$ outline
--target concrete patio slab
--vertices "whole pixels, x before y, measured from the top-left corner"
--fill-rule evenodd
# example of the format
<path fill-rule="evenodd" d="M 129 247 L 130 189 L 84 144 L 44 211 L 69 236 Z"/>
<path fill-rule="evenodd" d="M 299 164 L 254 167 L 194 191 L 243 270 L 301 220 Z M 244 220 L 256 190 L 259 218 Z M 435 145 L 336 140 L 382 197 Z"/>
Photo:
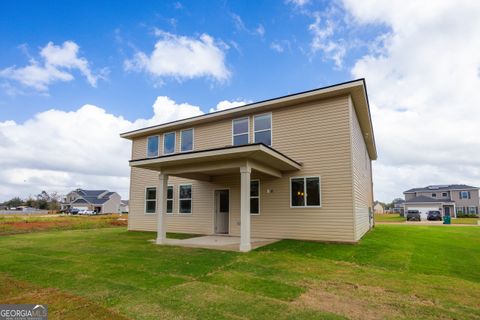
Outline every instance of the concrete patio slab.
<path fill-rule="evenodd" d="M 186 239 L 166 239 L 164 243 L 165 245 L 180 246 L 198 248 L 202 248 L 219 250 L 232 251 L 239 251 L 240 241 L 240 237 L 231 236 L 215 235 L 211 235 L 207 236 L 203 236 Z M 252 250 L 276 242 L 280 240 L 278 239 L 252 238 L 251 241 Z"/>

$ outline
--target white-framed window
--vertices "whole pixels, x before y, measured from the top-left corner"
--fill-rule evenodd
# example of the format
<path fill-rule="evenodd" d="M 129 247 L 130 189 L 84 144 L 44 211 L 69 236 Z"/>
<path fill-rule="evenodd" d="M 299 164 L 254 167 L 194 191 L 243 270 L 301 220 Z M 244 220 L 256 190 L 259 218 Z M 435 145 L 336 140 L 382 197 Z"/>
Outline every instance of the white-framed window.
<path fill-rule="evenodd" d="M 442 192 L 442 197 L 447 197 L 448 195 L 448 193 L 444 192 L 443 194 Z"/>
<path fill-rule="evenodd" d="M 470 199 L 470 192 L 468 191 L 460 191 L 459 196 L 460 194 L 460 199 Z"/>
<path fill-rule="evenodd" d="M 179 186 L 179 207 L 178 209 L 180 214 L 188 214 L 192 213 L 192 185 L 190 184 L 182 184 L 180 185 Z"/>
<path fill-rule="evenodd" d="M 434 199 L 435 197 L 436 199 L 437 195 L 436 193 L 432 193 L 431 195 Z"/>
<path fill-rule="evenodd" d="M 153 214 L 156 213 L 156 187 L 147 187 L 145 191 L 145 213 L 149 214 Z"/>
<path fill-rule="evenodd" d="M 170 185 L 170 186 L 167 187 L 167 208 L 166 213 L 169 214 L 173 213 L 173 199 L 174 191 L 173 189 L 174 187 Z"/>
<path fill-rule="evenodd" d="M 232 120 L 232 145 L 236 146 L 239 145 L 243 145 L 248 144 L 250 140 L 249 135 L 250 128 L 249 121 L 249 117 L 243 117 L 245 118 L 241 118 Z"/>
<path fill-rule="evenodd" d="M 254 143 L 263 143 L 269 146 L 273 145 L 272 144 L 272 116 L 271 112 L 266 114 L 254 115 Z"/>
<path fill-rule="evenodd" d="M 192 151 L 194 147 L 194 128 L 189 128 L 191 129 L 187 129 L 181 130 L 180 135 L 180 151 L 183 152 Z"/>
<path fill-rule="evenodd" d="M 175 149 L 176 133 L 174 132 L 168 132 L 170 133 L 165 133 L 163 137 L 163 154 L 170 154 L 175 153 Z"/>
<path fill-rule="evenodd" d="M 468 214 L 477 214 L 477 207 L 473 206 L 469 206 L 468 209 Z"/>
<path fill-rule="evenodd" d="M 321 207 L 321 193 L 320 176 L 310 176 L 308 177 L 294 177 L 290 178 L 290 200 L 291 200 L 290 204 L 292 208 L 311 207 Z"/>
<path fill-rule="evenodd" d="M 260 181 L 258 180 L 251 180 L 250 185 L 250 213 L 253 215 L 259 215 L 260 213 Z"/>
<path fill-rule="evenodd" d="M 462 207 L 457 207 L 456 210 L 457 210 L 457 214 L 463 214 L 464 212 L 464 208 Z"/>
<path fill-rule="evenodd" d="M 157 135 L 155 136 L 151 136 L 147 137 L 147 156 L 148 158 L 152 157 L 156 157 L 159 156 L 159 136 Z"/>

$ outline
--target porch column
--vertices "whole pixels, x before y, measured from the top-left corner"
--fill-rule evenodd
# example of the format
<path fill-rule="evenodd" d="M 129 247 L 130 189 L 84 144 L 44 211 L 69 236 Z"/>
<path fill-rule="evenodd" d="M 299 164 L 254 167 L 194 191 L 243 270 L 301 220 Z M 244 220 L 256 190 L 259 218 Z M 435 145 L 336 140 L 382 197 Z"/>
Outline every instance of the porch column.
<path fill-rule="evenodd" d="M 166 223 L 165 214 L 167 210 L 167 198 L 168 178 L 168 174 L 159 173 L 159 181 L 156 193 L 157 193 L 157 203 L 156 207 L 157 217 L 157 235 L 156 244 L 163 244 L 166 237 Z"/>
<path fill-rule="evenodd" d="M 240 197 L 241 228 L 240 251 L 247 252 L 251 250 L 250 227 L 250 188 L 251 168 L 247 165 L 240 167 L 241 180 Z"/>

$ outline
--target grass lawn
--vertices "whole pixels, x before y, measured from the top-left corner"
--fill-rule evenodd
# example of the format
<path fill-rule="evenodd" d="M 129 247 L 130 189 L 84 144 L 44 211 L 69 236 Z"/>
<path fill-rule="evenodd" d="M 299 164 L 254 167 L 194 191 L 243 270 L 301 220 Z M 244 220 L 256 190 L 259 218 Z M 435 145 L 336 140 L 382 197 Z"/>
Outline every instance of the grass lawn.
<path fill-rule="evenodd" d="M 401 217 L 400 214 L 375 214 L 375 221 L 378 222 L 402 222 L 406 221 L 406 219 L 405 217 Z"/>
<path fill-rule="evenodd" d="M 0 215 L 0 236 L 5 235 L 51 230 L 66 230 L 83 229 L 100 228 L 120 226 L 127 226 L 127 217 L 115 214 L 113 215 L 87 216 L 51 215 L 38 216 L 32 215 Z"/>
<path fill-rule="evenodd" d="M 451 223 L 454 224 L 469 224 L 476 225 L 479 219 L 475 218 L 457 218 L 455 219 L 451 219 Z"/>
<path fill-rule="evenodd" d="M 480 319 L 480 227 L 447 227 L 380 225 L 357 245 L 330 244 L 285 240 L 246 254 L 179 247 L 159 246 L 147 241 L 154 238 L 156 234 L 143 232 L 128 232 L 123 228 L 113 228 L 41 232 L 0 237 L 0 302 L 5 303 L 45 303 L 49 305 L 50 319 L 126 319 L 346 319 Z"/>

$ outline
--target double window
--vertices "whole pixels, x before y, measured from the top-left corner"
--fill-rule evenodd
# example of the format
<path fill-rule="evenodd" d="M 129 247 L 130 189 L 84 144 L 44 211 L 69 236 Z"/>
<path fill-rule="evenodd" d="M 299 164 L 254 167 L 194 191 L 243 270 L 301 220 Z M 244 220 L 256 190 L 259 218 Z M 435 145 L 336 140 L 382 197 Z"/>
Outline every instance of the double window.
<path fill-rule="evenodd" d="M 163 137 L 163 154 L 171 154 L 175 152 L 175 144 L 176 136 L 175 132 L 168 132 L 170 133 L 165 133 Z"/>
<path fill-rule="evenodd" d="M 145 212 L 148 213 L 155 213 L 156 211 L 156 188 L 154 187 L 148 187 L 146 188 L 145 201 Z"/>
<path fill-rule="evenodd" d="M 147 157 L 157 157 L 159 154 L 159 136 L 151 136 L 147 138 Z"/>
<path fill-rule="evenodd" d="M 173 186 L 168 186 L 167 189 L 167 213 L 173 213 Z"/>
<path fill-rule="evenodd" d="M 254 116 L 254 143 L 263 143 L 271 147 L 272 141 L 272 124 L 271 113 L 267 114 L 263 114 Z"/>
<path fill-rule="evenodd" d="M 180 147 L 181 152 L 193 151 L 194 132 L 194 128 L 190 128 L 190 129 L 181 130 L 180 139 L 181 149 Z"/>
<path fill-rule="evenodd" d="M 246 118 L 242 118 L 233 120 L 232 125 L 232 145 L 235 145 L 233 146 L 248 144 L 250 139 L 249 138 L 249 117 L 244 117 Z"/>
<path fill-rule="evenodd" d="M 321 207 L 320 186 L 320 177 L 298 177 L 290 179 L 291 199 L 291 207 Z"/>
<path fill-rule="evenodd" d="M 192 211 L 192 185 L 190 184 L 185 184 L 183 185 L 179 185 L 179 213 L 191 213 Z"/>
<path fill-rule="evenodd" d="M 471 198 L 470 193 L 469 191 L 460 191 L 460 199 L 469 199 Z"/>
<path fill-rule="evenodd" d="M 251 180 L 250 187 L 250 213 L 256 215 L 260 214 L 260 185 L 259 180 Z"/>

